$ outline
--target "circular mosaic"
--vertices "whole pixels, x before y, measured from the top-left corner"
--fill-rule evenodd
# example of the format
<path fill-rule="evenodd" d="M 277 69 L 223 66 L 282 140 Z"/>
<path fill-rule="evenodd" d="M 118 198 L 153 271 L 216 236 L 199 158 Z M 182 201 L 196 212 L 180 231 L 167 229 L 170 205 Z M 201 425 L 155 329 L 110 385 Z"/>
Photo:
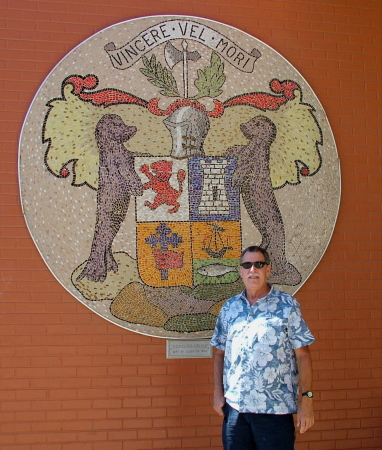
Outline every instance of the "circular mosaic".
<path fill-rule="evenodd" d="M 29 230 L 45 262 L 58 281 L 76 298 L 96 313 L 121 327 L 147 335 L 170 338 L 206 338 L 212 335 L 217 315 L 224 301 L 242 289 L 237 261 L 243 248 L 250 245 L 260 245 L 268 249 L 272 263 L 271 283 L 293 295 L 314 270 L 324 253 L 333 232 L 340 200 L 340 168 L 334 139 L 323 108 L 304 78 L 280 54 L 252 36 L 224 24 L 196 17 L 154 16 L 122 22 L 97 33 L 69 53 L 50 73 L 36 94 L 24 122 L 19 145 L 19 171 L 22 205 Z"/>

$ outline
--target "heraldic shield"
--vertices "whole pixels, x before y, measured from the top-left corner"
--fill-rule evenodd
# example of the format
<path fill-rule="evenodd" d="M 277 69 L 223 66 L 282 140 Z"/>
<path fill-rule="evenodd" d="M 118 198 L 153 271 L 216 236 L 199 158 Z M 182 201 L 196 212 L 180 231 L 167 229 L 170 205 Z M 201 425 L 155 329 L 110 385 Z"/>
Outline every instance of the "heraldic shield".
<path fill-rule="evenodd" d="M 205 284 L 224 284 L 236 282 L 239 278 L 237 263 L 241 250 L 240 199 L 238 188 L 232 186 L 230 182 L 236 166 L 236 158 L 193 156 L 189 158 L 177 159 L 167 157 L 136 157 L 135 162 L 135 170 L 140 176 L 144 190 L 144 194 L 136 199 L 137 243 L 137 256 L 139 275 L 146 285 L 159 288 L 178 286 L 186 286 L 193 288 Z"/>

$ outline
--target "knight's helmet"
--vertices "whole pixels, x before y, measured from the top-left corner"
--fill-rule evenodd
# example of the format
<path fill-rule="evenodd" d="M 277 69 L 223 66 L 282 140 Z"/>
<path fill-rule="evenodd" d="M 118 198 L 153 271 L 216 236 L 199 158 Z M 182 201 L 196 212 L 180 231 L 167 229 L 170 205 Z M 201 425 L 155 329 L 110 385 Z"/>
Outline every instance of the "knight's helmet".
<path fill-rule="evenodd" d="M 191 106 L 183 106 L 173 112 L 169 117 L 164 120 L 164 123 L 170 132 L 172 137 L 172 151 L 171 156 L 178 159 L 187 158 L 196 155 L 204 155 L 203 144 L 210 127 L 210 122 L 208 117 L 205 112 Z"/>

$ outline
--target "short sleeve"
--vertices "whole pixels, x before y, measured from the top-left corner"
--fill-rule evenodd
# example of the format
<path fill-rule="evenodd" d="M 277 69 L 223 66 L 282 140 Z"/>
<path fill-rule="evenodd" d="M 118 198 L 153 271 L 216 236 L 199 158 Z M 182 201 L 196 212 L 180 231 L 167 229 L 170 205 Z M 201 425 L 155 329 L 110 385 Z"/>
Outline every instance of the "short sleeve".
<path fill-rule="evenodd" d="M 213 335 L 211 340 L 210 343 L 211 346 L 217 348 L 217 349 L 225 351 L 226 338 L 227 334 L 226 329 L 228 327 L 224 326 L 224 322 L 225 324 L 224 315 L 224 308 L 222 308 L 218 316 Z"/>
<path fill-rule="evenodd" d="M 297 300 L 292 296 L 292 307 L 288 319 L 289 337 L 291 344 L 294 349 L 306 346 L 312 344 L 315 340 L 311 332 L 303 318 L 301 313 L 301 309 L 299 304 Z"/>

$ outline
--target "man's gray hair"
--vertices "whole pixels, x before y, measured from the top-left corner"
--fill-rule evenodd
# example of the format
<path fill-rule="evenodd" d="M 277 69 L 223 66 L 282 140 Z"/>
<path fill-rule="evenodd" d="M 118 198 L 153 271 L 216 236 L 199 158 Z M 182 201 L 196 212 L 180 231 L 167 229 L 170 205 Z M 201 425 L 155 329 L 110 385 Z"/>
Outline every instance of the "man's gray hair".
<path fill-rule="evenodd" d="M 244 255 L 249 252 L 252 253 L 259 252 L 263 254 L 265 261 L 268 265 L 271 264 L 269 255 L 267 251 L 261 247 L 259 246 L 250 246 L 248 247 L 242 251 L 240 258 L 240 262 L 242 262 Z"/>

